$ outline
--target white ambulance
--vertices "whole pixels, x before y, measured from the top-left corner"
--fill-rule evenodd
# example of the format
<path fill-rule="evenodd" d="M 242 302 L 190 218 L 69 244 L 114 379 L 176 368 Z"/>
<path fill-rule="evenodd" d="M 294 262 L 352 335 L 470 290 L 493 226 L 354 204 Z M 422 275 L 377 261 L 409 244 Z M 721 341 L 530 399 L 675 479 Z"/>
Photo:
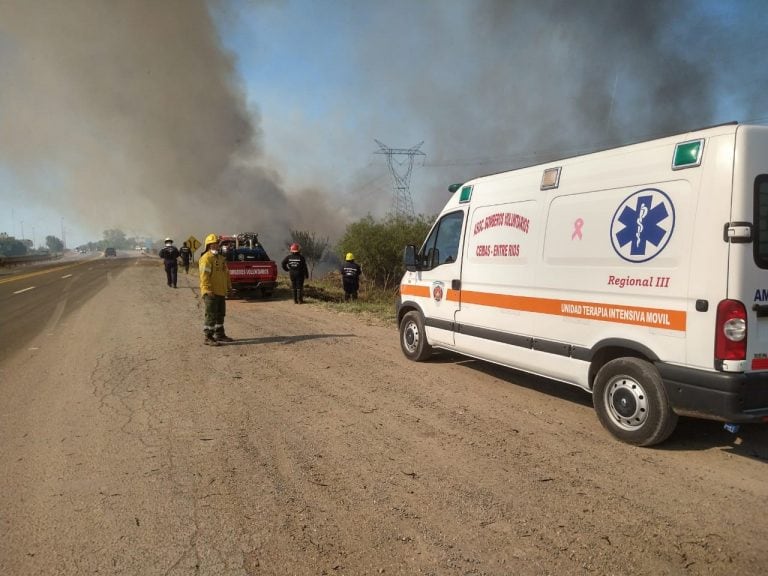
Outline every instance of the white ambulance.
<path fill-rule="evenodd" d="M 730 124 L 478 178 L 458 186 L 420 249 L 408 245 L 398 305 L 401 348 L 414 361 L 426 360 L 433 348 L 441 348 L 575 385 L 591 392 L 599 420 L 617 439 L 644 447 L 662 442 L 673 432 L 679 414 L 734 423 L 768 422 L 768 127 Z"/>

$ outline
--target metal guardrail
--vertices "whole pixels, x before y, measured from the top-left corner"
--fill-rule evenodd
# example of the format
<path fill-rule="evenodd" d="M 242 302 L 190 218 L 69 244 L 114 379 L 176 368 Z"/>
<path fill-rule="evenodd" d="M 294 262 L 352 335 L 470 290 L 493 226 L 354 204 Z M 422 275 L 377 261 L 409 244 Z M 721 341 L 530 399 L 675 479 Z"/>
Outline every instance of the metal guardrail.
<path fill-rule="evenodd" d="M 0 267 L 7 267 L 34 263 L 55 260 L 60 258 L 62 254 L 34 254 L 36 255 L 12 256 L 0 256 Z"/>

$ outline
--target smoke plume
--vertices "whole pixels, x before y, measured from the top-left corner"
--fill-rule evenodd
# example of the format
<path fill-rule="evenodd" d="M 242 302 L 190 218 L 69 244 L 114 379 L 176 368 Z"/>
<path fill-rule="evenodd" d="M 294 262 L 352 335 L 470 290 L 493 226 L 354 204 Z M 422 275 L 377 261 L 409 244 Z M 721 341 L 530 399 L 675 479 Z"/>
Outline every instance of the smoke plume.
<path fill-rule="evenodd" d="M 766 67 L 756 63 L 764 10 L 761 2 L 594 0 L 419 1 L 306 3 L 208 2 L 201 0 L 133 0 L 106 2 L 91 0 L 0 0 L 0 164 L 10 171 L 24 200 L 52 205 L 94 231 L 121 227 L 127 234 L 142 233 L 179 238 L 211 232 L 258 231 L 281 249 L 290 229 L 308 230 L 336 239 L 351 219 L 388 208 L 392 183 L 382 156 L 374 157 L 375 139 L 400 149 L 425 141 L 426 163 L 415 168 L 411 191 L 418 212 L 433 213 L 445 202 L 447 185 L 480 175 L 732 120 L 767 120 Z M 223 46 L 211 10 L 237 15 L 237 10 L 250 10 L 265 18 L 280 11 L 295 11 L 282 23 L 302 20 L 302 32 L 315 26 L 318 40 L 332 39 L 340 47 L 332 66 L 318 60 L 319 73 L 336 71 L 345 83 L 329 103 L 313 95 L 328 124 L 308 126 L 275 123 L 283 133 L 264 132 L 257 93 L 249 104 L 232 56 Z M 301 143 L 303 151 L 328 151 L 346 165 L 280 154 L 278 142 Z M 297 54 L 292 43 L 284 48 L 298 63 L 324 53 L 312 44 Z"/>
<path fill-rule="evenodd" d="M 304 229 L 311 216 L 293 208 L 302 201 L 303 192 L 290 198 L 281 187 L 279 176 L 258 163 L 262 144 L 257 111 L 247 109 L 245 96 L 235 74 L 233 57 L 222 49 L 206 3 L 194 0 L 141 0 L 103 2 L 85 0 L 10 2 L 0 3 L 0 152 L 6 165 L 13 167 L 25 201 L 64 205 L 71 217 L 98 230 L 113 228 L 185 238 L 192 232 L 200 239 L 208 232 L 260 231 L 275 241 L 286 239 L 290 228 Z M 326 234 L 338 232 L 340 222 L 315 191 L 310 191 L 313 229 Z"/>

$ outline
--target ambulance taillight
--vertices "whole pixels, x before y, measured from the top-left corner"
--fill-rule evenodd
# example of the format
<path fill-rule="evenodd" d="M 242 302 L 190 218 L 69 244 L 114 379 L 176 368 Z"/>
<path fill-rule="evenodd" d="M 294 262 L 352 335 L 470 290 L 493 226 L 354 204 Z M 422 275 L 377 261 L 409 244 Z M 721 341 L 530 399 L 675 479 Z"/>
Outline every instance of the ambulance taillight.
<path fill-rule="evenodd" d="M 718 303 L 716 325 L 715 352 L 715 360 L 720 361 L 734 360 L 738 361 L 746 359 L 747 339 L 747 322 L 746 309 L 742 302 L 735 300 L 724 300 Z"/>

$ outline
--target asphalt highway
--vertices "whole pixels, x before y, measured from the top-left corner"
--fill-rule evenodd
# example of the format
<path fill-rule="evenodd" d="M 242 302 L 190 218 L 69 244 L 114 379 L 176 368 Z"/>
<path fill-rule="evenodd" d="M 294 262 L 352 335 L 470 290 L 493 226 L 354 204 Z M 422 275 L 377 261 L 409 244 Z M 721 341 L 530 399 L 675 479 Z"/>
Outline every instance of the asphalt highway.
<path fill-rule="evenodd" d="M 51 332 L 61 320 L 81 306 L 113 279 L 127 266 L 135 264 L 138 260 L 129 257 L 105 258 L 100 255 L 59 261 L 55 263 L 20 268 L 0 275 L 0 362 L 18 350 L 28 346 L 32 339 L 44 331 Z"/>

